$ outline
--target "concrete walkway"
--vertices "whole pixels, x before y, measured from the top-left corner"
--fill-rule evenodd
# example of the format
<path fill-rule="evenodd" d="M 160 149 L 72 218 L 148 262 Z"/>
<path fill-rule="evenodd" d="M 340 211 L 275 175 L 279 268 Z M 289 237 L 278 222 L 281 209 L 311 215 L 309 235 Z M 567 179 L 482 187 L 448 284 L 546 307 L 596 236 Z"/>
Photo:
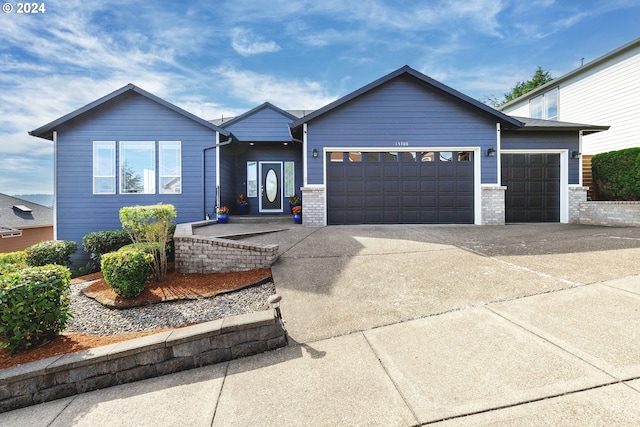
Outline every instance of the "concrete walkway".
<path fill-rule="evenodd" d="M 80 395 L 0 415 L 1 426 L 136 425 L 154 426 L 357 425 L 403 426 L 420 425 L 638 425 L 640 419 L 640 229 L 549 224 L 545 225 L 473 226 L 341 226 L 320 228 L 282 227 L 287 230 L 247 238 L 255 242 L 280 244 L 280 257 L 273 268 L 276 287 L 283 297 L 282 310 L 292 342 L 287 348 L 234 361 Z M 217 225 L 201 232 L 218 234 Z"/>

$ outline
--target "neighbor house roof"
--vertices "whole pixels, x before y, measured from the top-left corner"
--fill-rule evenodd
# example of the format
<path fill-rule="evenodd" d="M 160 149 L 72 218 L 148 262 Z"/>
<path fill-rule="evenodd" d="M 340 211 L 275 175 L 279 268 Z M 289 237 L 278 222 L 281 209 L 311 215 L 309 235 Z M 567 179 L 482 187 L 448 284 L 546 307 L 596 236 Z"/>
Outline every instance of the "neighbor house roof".
<path fill-rule="evenodd" d="M 0 193 L 0 232 L 32 228 L 51 226 L 53 225 L 53 209 L 15 197 Z"/>
<path fill-rule="evenodd" d="M 121 88 L 62 117 L 34 130 L 29 132 L 30 135 L 46 139 L 53 140 L 53 132 L 61 125 L 111 100 L 128 92 L 134 92 L 151 100 L 183 116 L 215 131 L 225 136 L 230 136 L 229 132 L 172 104 L 132 84 L 129 84 Z"/>
<path fill-rule="evenodd" d="M 300 126 L 304 123 L 309 122 L 322 115 L 398 77 L 402 75 L 409 75 L 420 81 L 436 88 L 491 115 L 495 116 L 498 120 L 508 123 L 517 128 L 521 127 L 523 124 L 519 121 L 476 100 L 462 93 L 427 76 L 408 66 L 405 66 L 397 70 L 321 108 L 291 123 L 291 128 L 294 129 Z"/>
<path fill-rule="evenodd" d="M 598 132 L 608 130 L 611 126 L 604 126 L 581 124 L 551 120 L 538 119 L 514 116 L 514 118 L 524 123 L 522 128 L 517 129 L 517 131 L 550 131 L 554 130 L 569 131 L 583 131 L 584 135 Z"/>
<path fill-rule="evenodd" d="M 632 50 L 640 47 L 640 37 L 630 42 L 573 70 L 543 85 L 536 88 L 505 104 L 499 107 L 501 110 L 505 110 L 512 105 L 527 99 L 532 98 L 570 79 L 587 72 L 600 65 Z"/>

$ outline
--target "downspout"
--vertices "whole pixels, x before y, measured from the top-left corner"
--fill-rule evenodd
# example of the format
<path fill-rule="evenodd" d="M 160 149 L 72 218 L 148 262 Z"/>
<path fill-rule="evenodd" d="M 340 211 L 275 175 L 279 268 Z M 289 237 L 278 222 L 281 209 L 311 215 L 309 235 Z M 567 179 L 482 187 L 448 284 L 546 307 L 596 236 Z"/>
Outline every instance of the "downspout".
<path fill-rule="evenodd" d="M 501 126 L 499 122 L 496 125 L 496 156 L 497 174 L 496 181 L 498 185 L 501 185 L 501 148 Z"/>
<path fill-rule="evenodd" d="M 579 168 L 579 186 L 582 187 L 583 185 L 583 165 L 582 156 L 580 156 L 579 158 L 578 156 Z M 581 129 L 579 132 L 579 144 L 578 151 L 579 153 L 583 153 L 583 132 Z M 570 158 L 571 157 L 571 153 L 569 153 Z"/>
<path fill-rule="evenodd" d="M 307 123 L 303 123 L 303 138 L 302 142 L 303 148 L 303 158 L 302 156 L 303 164 L 303 187 L 307 187 L 308 183 L 308 172 L 307 167 L 308 159 L 307 146 L 308 148 L 307 135 Z"/>
<path fill-rule="evenodd" d="M 52 136 L 54 148 L 53 183 L 53 236 L 53 240 L 57 240 L 57 232 L 58 228 L 57 223 L 57 165 L 57 131 L 54 130 Z"/>
<path fill-rule="evenodd" d="M 216 142 L 214 146 L 204 148 L 202 151 L 201 174 L 203 182 L 202 205 L 204 210 L 203 215 L 203 219 L 207 219 L 206 196 L 206 151 L 216 148 L 216 184 L 220 183 L 219 182 L 219 147 L 221 146 L 231 144 L 233 137 L 230 135 L 227 140 L 221 143 L 219 142 L 220 138 L 219 132 L 216 132 Z M 218 199 L 218 193 L 216 193 L 216 199 Z"/>

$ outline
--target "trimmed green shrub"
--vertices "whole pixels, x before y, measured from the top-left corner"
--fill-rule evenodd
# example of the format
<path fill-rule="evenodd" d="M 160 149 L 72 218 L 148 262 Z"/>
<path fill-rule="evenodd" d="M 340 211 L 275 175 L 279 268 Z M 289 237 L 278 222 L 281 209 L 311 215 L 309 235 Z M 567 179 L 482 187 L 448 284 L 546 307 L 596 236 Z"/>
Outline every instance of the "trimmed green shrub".
<path fill-rule="evenodd" d="M 47 341 L 56 336 L 65 329 L 68 320 L 72 317 L 69 306 L 70 299 L 69 294 L 70 273 L 66 267 L 58 265 L 49 265 L 40 267 L 28 267 L 16 272 L 6 274 L 0 277 L 0 347 L 9 349 L 11 354 L 24 350 Z"/>
<path fill-rule="evenodd" d="M 120 209 L 119 216 L 124 229 L 129 233 L 131 240 L 135 243 L 153 243 L 158 245 L 153 257 L 152 271 L 157 281 L 161 281 L 165 279 L 167 271 L 167 249 L 172 236 L 171 231 L 173 224 L 172 219 L 176 217 L 177 213 L 173 205 L 167 204 L 155 204 L 157 205 L 146 206 L 124 207 Z"/>
<path fill-rule="evenodd" d="M 4 253 L 0 253 L 0 275 L 6 274 L 12 272 L 18 271 L 28 266 L 26 260 L 26 252 L 22 251 L 18 251 L 16 252 Z"/>
<path fill-rule="evenodd" d="M 144 290 L 146 282 L 150 273 L 150 265 L 153 261 L 153 255 L 148 254 L 141 251 L 129 250 L 120 251 L 103 254 L 101 262 L 101 267 L 105 280 L 117 294 L 124 298 L 132 298 L 137 296 Z"/>
<path fill-rule="evenodd" d="M 592 170 L 595 194 L 597 200 L 623 201 L 636 201 L 640 200 L 640 147 L 632 148 L 608 152 L 595 155 L 592 158 Z"/>
<path fill-rule="evenodd" d="M 55 264 L 65 266 L 70 266 L 70 256 L 77 251 L 77 243 L 73 241 L 55 240 L 38 243 L 26 249 L 25 251 L 27 255 L 27 263 L 31 266 L 42 266 L 50 264 Z"/>
<path fill-rule="evenodd" d="M 126 230 L 120 229 L 118 230 L 106 230 L 89 233 L 83 237 L 82 242 L 85 251 L 90 253 L 90 256 L 92 260 L 99 263 L 102 256 L 107 253 L 116 251 L 122 247 L 133 242 Z"/>

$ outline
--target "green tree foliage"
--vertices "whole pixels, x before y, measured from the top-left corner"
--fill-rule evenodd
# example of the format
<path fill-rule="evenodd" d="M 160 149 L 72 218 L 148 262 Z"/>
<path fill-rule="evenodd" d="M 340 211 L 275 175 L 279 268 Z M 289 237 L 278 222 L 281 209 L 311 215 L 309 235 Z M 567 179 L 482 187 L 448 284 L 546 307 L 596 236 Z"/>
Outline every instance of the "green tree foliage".
<path fill-rule="evenodd" d="M 156 205 L 146 206 L 124 207 L 120 210 L 120 220 L 123 226 L 135 244 L 151 244 L 154 249 L 152 268 L 153 273 L 157 281 L 164 281 L 167 271 L 167 251 L 172 237 L 171 233 L 173 223 L 171 222 L 177 215 L 174 206 L 169 204 L 158 204 Z"/>
<path fill-rule="evenodd" d="M 636 147 L 598 154 L 592 157 L 592 170 L 595 193 L 597 200 L 624 201 L 640 201 L 640 148 Z"/>
<path fill-rule="evenodd" d="M 553 80 L 553 78 L 548 71 L 544 71 L 539 65 L 536 71 L 530 80 L 522 82 L 517 82 L 510 92 L 504 94 L 504 98 L 500 100 L 493 98 L 488 99 L 489 104 L 496 108 L 501 106 Z"/>

